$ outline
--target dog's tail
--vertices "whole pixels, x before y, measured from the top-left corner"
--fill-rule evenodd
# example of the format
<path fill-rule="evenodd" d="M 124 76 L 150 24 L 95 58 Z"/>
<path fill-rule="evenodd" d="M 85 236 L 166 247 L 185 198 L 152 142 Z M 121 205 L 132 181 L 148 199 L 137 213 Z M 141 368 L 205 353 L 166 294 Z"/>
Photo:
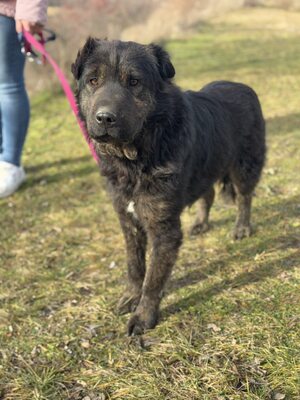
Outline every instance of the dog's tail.
<path fill-rule="evenodd" d="M 221 180 L 220 184 L 221 190 L 220 189 L 220 194 L 223 200 L 226 204 L 231 204 L 235 203 L 236 195 L 236 193 L 232 182 L 229 176 L 227 175 Z"/>

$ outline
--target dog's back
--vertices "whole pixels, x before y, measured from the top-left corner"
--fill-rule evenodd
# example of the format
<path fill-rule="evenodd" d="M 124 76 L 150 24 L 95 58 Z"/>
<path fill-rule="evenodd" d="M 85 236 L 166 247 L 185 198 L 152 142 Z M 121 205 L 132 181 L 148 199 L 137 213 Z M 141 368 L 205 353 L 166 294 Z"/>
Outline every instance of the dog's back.
<path fill-rule="evenodd" d="M 188 100 L 192 116 L 192 122 L 194 133 L 194 149 L 193 168 L 194 172 L 191 176 L 190 193 L 190 203 L 205 190 L 204 183 L 209 186 L 218 180 L 227 184 L 225 190 L 234 199 L 234 193 L 232 185 L 232 178 L 239 175 L 238 180 L 243 185 L 243 191 L 252 191 L 259 179 L 265 157 L 265 124 L 260 104 L 257 96 L 253 89 L 244 84 L 224 81 L 216 81 L 207 85 L 197 92 L 189 91 L 184 93 Z"/>
<path fill-rule="evenodd" d="M 218 102 L 229 112 L 231 119 L 231 123 L 234 123 L 236 139 L 238 141 L 240 137 L 249 136 L 257 136 L 264 148 L 265 134 L 265 125 L 260 103 L 255 91 L 247 85 L 240 83 L 225 81 L 215 81 L 203 87 L 199 93 L 208 95 L 212 99 Z"/>
<path fill-rule="evenodd" d="M 245 84 L 226 81 L 215 81 L 205 86 L 198 92 L 186 92 L 194 99 L 193 104 L 197 114 L 197 108 L 200 108 L 202 113 L 204 104 L 212 114 L 216 130 L 220 129 L 233 139 L 236 144 L 242 144 L 246 137 L 260 146 L 260 150 L 265 153 L 265 124 L 259 100 L 254 90 Z"/>

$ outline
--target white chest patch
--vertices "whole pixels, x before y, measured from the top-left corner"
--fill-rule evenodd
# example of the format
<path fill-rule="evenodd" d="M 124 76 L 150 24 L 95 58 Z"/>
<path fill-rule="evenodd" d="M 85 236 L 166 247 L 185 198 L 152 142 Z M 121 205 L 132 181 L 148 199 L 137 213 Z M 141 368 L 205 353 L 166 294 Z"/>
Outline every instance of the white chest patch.
<path fill-rule="evenodd" d="M 128 204 L 127 208 L 127 212 L 131 214 L 132 214 L 133 217 L 137 220 L 138 220 L 138 216 L 135 210 L 135 205 L 134 201 L 130 201 Z"/>
<path fill-rule="evenodd" d="M 134 201 L 130 201 L 128 204 L 127 208 L 127 212 L 136 215 L 134 205 L 135 205 Z"/>

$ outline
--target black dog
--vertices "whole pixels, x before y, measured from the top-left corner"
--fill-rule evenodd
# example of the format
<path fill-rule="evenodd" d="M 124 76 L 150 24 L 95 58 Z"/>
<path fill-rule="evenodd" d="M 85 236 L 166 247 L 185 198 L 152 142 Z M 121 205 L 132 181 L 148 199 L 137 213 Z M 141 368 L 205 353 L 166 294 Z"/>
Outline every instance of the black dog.
<path fill-rule="evenodd" d="M 159 306 L 163 293 L 164 286 L 175 262 L 182 239 L 180 216 L 185 207 L 200 199 L 198 216 L 191 233 L 200 233 L 208 230 L 208 214 L 214 198 L 213 184 L 218 181 L 223 182 L 223 192 L 236 199 L 238 211 L 233 237 L 239 239 L 250 235 L 250 210 L 253 191 L 260 177 L 265 157 L 265 125 L 259 101 L 254 91 L 244 84 L 221 81 L 211 83 L 198 92 L 182 92 L 172 81 L 175 71 L 167 52 L 157 45 L 142 45 L 132 42 L 98 40 L 89 38 L 72 66 L 73 75 L 78 82 L 77 97 L 81 115 L 86 125 L 90 137 L 101 159 L 100 168 L 103 175 L 107 178 L 109 190 L 125 236 L 127 251 L 129 284 L 119 304 L 120 313 L 134 311 L 128 326 L 128 334 L 141 334 L 145 328 L 152 328 L 157 324 Z M 146 269 L 145 256 L 148 241 L 151 249 L 151 260 Z"/>

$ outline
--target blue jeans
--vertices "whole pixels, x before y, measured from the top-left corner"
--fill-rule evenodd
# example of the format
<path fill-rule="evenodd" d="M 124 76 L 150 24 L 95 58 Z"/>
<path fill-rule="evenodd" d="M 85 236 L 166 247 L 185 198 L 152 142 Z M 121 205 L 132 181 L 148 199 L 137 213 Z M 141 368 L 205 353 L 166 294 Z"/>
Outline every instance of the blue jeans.
<path fill-rule="evenodd" d="M 21 51 L 20 45 L 15 28 L 15 22 L 13 18 L 0 15 L 0 160 L 8 162 L 19 166 L 22 152 L 28 128 L 30 111 L 29 102 L 24 83 L 24 70 L 25 58 Z"/>

